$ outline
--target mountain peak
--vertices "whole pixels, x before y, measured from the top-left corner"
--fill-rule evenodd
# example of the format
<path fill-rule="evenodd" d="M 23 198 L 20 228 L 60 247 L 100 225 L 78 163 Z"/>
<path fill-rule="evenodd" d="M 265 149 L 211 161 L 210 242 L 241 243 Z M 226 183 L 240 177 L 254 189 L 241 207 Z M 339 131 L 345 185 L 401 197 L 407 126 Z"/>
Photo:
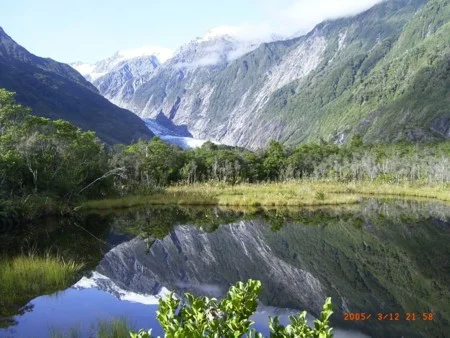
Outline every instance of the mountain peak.
<path fill-rule="evenodd" d="M 137 59 L 148 59 L 155 67 L 172 57 L 173 51 L 170 49 L 157 46 L 147 46 L 131 50 L 120 50 L 110 57 L 93 63 L 76 62 L 69 64 L 74 68 L 88 80 L 92 82 L 113 71 L 118 67 L 121 67 L 125 64 L 129 64 L 135 61 L 143 61 Z"/>
<path fill-rule="evenodd" d="M 172 49 L 156 46 L 145 46 L 130 50 L 121 50 L 116 53 L 117 57 L 123 60 L 127 60 L 140 57 L 149 56 L 155 56 L 159 62 L 163 63 L 173 56 L 174 51 Z"/>
<path fill-rule="evenodd" d="M 200 40 L 206 40 L 204 41 L 213 40 L 219 38 L 225 38 L 238 39 L 241 28 L 237 26 L 221 26 L 210 29 L 207 32 Z"/>

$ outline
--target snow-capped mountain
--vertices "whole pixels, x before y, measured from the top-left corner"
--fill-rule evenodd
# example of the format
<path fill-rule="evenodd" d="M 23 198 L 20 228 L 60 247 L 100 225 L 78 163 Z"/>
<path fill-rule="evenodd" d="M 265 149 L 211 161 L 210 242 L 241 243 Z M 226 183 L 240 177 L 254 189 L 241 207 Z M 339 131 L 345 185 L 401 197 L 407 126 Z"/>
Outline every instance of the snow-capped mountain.
<path fill-rule="evenodd" d="M 370 142 L 398 140 L 404 137 L 417 141 L 450 138 L 448 111 L 442 101 L 450 87 L 442 81 L 439 74 L 445 73 L 446 45 L 441 43 L 442 36 L 447 36 L 448 2 L 441 0 L 397 0 L 381 2 L 370 9 L 355 16 L 322 22 L 307 34 L 291 39 L 268 38 L 256 39 L 238 27 L 227 26 L 217 28 L 179 48 L 165 63 L 157 66 L 137 65 L 146 69 L 136 78 L 124 69 L 114 73 L 99 65 L 93 69 L 86 66 L 79 68 L 91 74 L 107 76 L 100 87 L 99 77 L 93 82 L 105 97 L 145 119 L 163 115 L 175 126 L 185 126 L 194 139 L 215 140 L 222 143 L 256 149 L 265 147 L 270 139 L 293 145 L 322 138 L 331 142 L 346 142 L 353 134 L 361 134 Z M 428 54 L 418 52 L 427 42 L 431 46 Z M 426 96 L 420 87 L 416 83 L 428 83 Z M 426 34 L 414 30 L 425 26 L 430 27 Z M 424 81 L 424 74 L 430 74 L 433 82 Z M 414 59 L 416 54 L 423 56 L 420 62 Z M 437 21 L 434 7 L 439 8 Z M 130 60 L 122 64 L 130 66 Z"/>
<path fill-rule="evenodd" d="M 94 64 L 88 64 L 79 62 L 70 64 L 88 80 L 96 86 L 102 95 L 117 105 L 124 108 L 131 99 L 136 89 L 141 85 L 150 79 L 161 64 L 169 59 L 172 55 L 173 51 L 169 49 L 158 47 L 144 47 L 133 50 L 118 51 L 112 57 L 99 61 Z"/>
<path fill-rule="evenodd" d="M 174 89 L 186 90 L 178 87 L 178 82 L 186 79 L 188 87 L 197 81 L 204 81 L 225 68 L 233 61 L 257 48 L 264 39 L 242 39 L 239 35 L 239 29 L 232 27 L 221 27 L 208 31 L 203 37 L 197 38 L 180 47 L 173 55 L 159 53 L 165 63 L 161 62 L 154 54 L 154 49 L 147 50 L 124 52 L 118 52 L 110 58 L 91 64 L 76 63 L 71 65 L 97 87 L 100 93 L 118 106 L 129 109 L 138 115 L 152 117 L 146 119 L 147 126 L 165 141 L 179 146 L 185 149 L 200 146 L 212 138 L 194 139 L 191 134 L 179 134 L 171 128 L 166 127 L 164 133 L 160 132 L 161 127 L 156 120 L 150 119 L 157 117 L 161 111 L 166 112 L 160 105 L 170 101 Z M 154 98 L 161 102 L 155 105 L 151 104 L 143 109 L 135 104 L 136 92 L 148 85 L 154 88 L 147 98 L 150 102 Z M 176 108 L 173 108 L 171 113 L 166 116 L 169 121 L 174 118 L 171 114 L 176 113 Z"/>
<path fill-rule="evenodd" d="M 116 68 L 126 63 L 131 62 L 136 59 L 141 59 L 145 58 L 156 59 L 158 64 L 164 63 L 173 56 L 173 50 L 166 48 L 155 46 L 149 46 L 147 47 L 143 47 L 131 50 L 124 50 L 116 52 L 114 55 L 106 59 L 93 63 L 87 63 L 79 62 L 71 63 L 70 65 L 86 78 L 88 81 L 93 82 L 98 79 L 98 78 L 111 72 Z"/>
<path fill-rule="evenodd" d="M 272 120 L 270 125 L 264 125 L 258 132 L 249 133 L 248 128 L 258 123 L 255 117 L 266 105 L 275 91 L 310 74 L 321 63 L 327 43 L 324 36 L 320 32 L 295 40 L 261 44 L 259 41 L 241 40 L 229 34 L 223 35 L 210 32 L 202 38 L 198 38 L 181 47 L 177 52 L 150 80 L 139 87 L 126 107 L 143 118 L 153 118 L 162 113 L 176 125 L 186 125 L 195 139 L 212 139 L 225 144 L 258 147 L 269 139 L 267 132 L 273 138 L 279 138 L 280 126 L 277 121 Z"/>
<path fill-rule="evenodd" d="M 245 38 L 240 36 L 240 31 L 239 27 L 229 26 L 222 26 L 209 30 L 203 37 L 199 37 L 187 43 L 178 49 L 173 58 L 170 60 L 165 68 L 169 68 L 182 69 L 187 71 L 191 71 L 201 67 L 214 67 L 212 66 L 222 67 L 257 48 L 262 43 L 270 41 L 275 41 L 276 36 L 268 38 Z"/>
<path fill-rule="evenodd" d="M 208 73 L 212 70 L 217 70 L 221 69 L 234 60 L 255 49 L 265 40 L 261 38 L 243 39 L 239 36 L 239 28 L 231 26 L 223 26 L 208 31 L 203 37 L 197 38 L 180 47 L 175 53 L 168 49 L 155 47 L 143 48 L 127 51 L 120 51 L 111 57 L 92 64 L 79 62 L 70 64 L 99 89 L 100 93 L 114 103 L 126 109 L 130 109 L 139 115 L 145 115 L 140 108 L 135 107 L 133 103 L 133 95 L 141 86 L 160 74 L 164 78 L 167 71 L 175 77 L 182 78 L 200 68 Z"/>
<path fill-rule="evenodd" d="M 143 293 L 139 293 L 131 291 L 125 290 L 119 286 L 113 281 L 109 278 L 101 274 L 96 271 L 94 271 L 90 277 L 83 276 L 77 283 L 72 286 L 75 289 L 83 289 L 96 288 L 104 291 L 113 295 L 118 299 L 148 305 L 153 305 L 158 304 L 160 299 L 165 297 L 170 294 L 170 291 L 163 287 L 156 293 L 149 294 Z"/>
<path fill-rule="evenodd" d="M 84 77 L 98 88 L 101 94 L 114 103 L 123 108 L 130 109 L 139 115 L 145 115 L 140 108 L 133 106 L 133 95 L 140 87 L 162 72 L 168 71 L 176 77 L 184 77 L 200 68 L 210 71 L 222 69 L 234 60 L 255 49 L 263 42 L 280 38 L 273 36 L 266 38 L 241 38 L 241 28 L 232 26 L 222 26 L 210 30 L 202 37 L 197 38 L 183 45 L 175 52 L 169 49 L 157 47 L 147 47 L 126 51 L 119 51 L 111 57 L 93 64 L 77 62 L 70 65 L 80 72 Z"/>
<path fill-rule="evenodd" d="M 101 94 L 112 102 L 121 107 L 126 107 L 129 101 L 131 100 L 136 89 L 152 77 L 160 66 L 160 61 L 153 55 L 151 56 L 144 56 L 136 57 L 132 59 L 120 62 L 109 71 L 92 82 L 97 87 Z"/>

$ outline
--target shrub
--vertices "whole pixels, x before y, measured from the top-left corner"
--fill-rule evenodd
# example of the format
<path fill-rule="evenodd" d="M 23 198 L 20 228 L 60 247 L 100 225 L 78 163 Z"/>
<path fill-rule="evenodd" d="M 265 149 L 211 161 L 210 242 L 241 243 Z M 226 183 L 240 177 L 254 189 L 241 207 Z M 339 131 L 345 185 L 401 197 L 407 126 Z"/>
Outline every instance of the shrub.
<path fill-rule="evenodd" d="M 317 200 L 324 201 L 325 199 L 325 193 L 321 191 L 317 191 L 319 192 L 316 192 L 315 197 Z"/>
<path fill-rule="evenodd" d="M 172 294 L 165 298 L 160 300 L 157 316 L 167 338 L 176 337 L 186 337 L 201 338 L 206 336 L 211 337 L 239 337 L 246 336 L 251 338 L 262 337 L 261 333 L 249 327 L 254 323 L 248 319 L 257 309 L 257 298 L 261 288 L 261 281 L 250 280 L 246 283 L 238 282 L 236 286 L 232 286 L 224 299 L 219 302 L 216 298 L 200 297 L 195 298 L 192 294 L 186 293 L 184 303 Z M 271 337 L 282 338 L 294 337 L 315 338 L 327 338 L 332 337 L 332 330 L 329 326 L 329 319 L 333 313 L 330 297 L 325 302 L 320 318 L 315 321 L 314 328 L 309 327 L 306 318 L 306 311 L 290 318 L 291 324 L 285 327 L 279 324 L 279 317 L 270 318 Z M 149 338 L 153 336 L 151 330 L 147 331 L 142 330 L 138 332 L 130 332 L 131 338 Z"/>

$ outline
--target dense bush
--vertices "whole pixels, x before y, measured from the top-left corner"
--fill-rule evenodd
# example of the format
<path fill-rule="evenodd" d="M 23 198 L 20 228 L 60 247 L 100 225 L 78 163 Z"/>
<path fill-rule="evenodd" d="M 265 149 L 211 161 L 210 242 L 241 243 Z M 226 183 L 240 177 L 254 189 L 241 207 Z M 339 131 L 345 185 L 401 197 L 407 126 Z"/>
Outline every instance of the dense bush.
<path fill-rule="evenodd" d="M 0 89 L 0 191 L 3 198 L 11 198 L 36 194 L 66 199 L 76 197 L 82 193 L 88 196 L 97 196 L 108 189 L 107 181 L 99 182 L 86 191 L 82 189 L 103 175 L 108 171 L 108 162 L 104 147 L 98 140 L 93 132 L 83 132 L 68 122 L 61 120 L 53 121 L 49 119 L 31 115 L 29 109 L 19 105 L 14 101 L 13 94 Z"/>
<path fill-rule="evenodd" d="M 372 182 L 395 183 L 446 183 L 450 181 L 450 143 L 413 144 L 403 140 L 395 144 L 385 144 L 363 145 L 361 137 L 355 136 L 348 145 L 340 146 L 323 142 L 319 144 L 302 144 L 292 149 L 272 140 L 266 150 L 254 152 L 245 149 L 214 145 L 208 142 L 199 148 L 186 151 L 167 145 L 157 138 L 148 142 L 142 142 L 128 147 L 115 154 L 113 166 L 118 164 L 126 166 L 127 177 L 121 179 L 121 184 L 131 191 L 136 191 L 135 186 L 141 190 L 145 187 L 160 187 L 177 182 L 190 183 L 213 181 L 218 183 L 235 184 L 246 182 L 255 183 L 266 181 L 282 181 L 302 179 L 330 179 L 344 182 L 368 180 Z"/>

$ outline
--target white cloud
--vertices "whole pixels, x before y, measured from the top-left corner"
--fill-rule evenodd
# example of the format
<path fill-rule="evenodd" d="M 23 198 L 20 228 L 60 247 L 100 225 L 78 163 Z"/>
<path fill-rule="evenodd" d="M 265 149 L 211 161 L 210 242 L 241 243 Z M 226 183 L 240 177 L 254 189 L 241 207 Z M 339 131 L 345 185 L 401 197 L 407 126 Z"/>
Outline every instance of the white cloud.
<path fill-rule="evenodd" d="M 145 46 L 136 49 L 130 50 L 122 50 L 118 52 L 121 60 L 132 59 L 138 57 L 155 55 L 159 60 L 159 61 L 163 63 L 173 56 L 174 50 L 157 46 Z"/>
<path fill-rule="evenodd" d="M 219 53 L 212 53 L 208 55 L 201 58 L 202 59 L 197 60 L 191 64 L 191 67 L 195 67 L 193 68 L 200 67 L 209 66 L 218 64 L 220 61 L 221 57 Z"/>
<path fill-rule="evenodd" d="M 273 40 L 274 35 L 279 36 L 288 37 L 299 33 L 304 34 L 308 32 L 321 22 L 328 19 L 334 19 L 358 14 L 385 0 L 251 0 L 265 15 L 264 23 L 254 24 L 245 24 L 234 26 L 226 26 L 218 27 L 216 32 L 223 32 L 227 29 L 236 37 L 245 40 L 250 40 L 261 39 L 265 41 Z"/>
<path fill-rule="evenodd" d="M 279 13 L 280 16 L 286 19 L 285 26 L 294 32 L 306 32 L 310 30 L 316 25 L 321 22 L 328 19 L 334 19 L 348 16 L 352 16 L 362 12 L 383 1 L 384 0 L 301 0 L 297 0 L 292 2 L 288 8 Z"/>
<path fill-rule="evenodd" d="M 273 28 L 270 24 L 266 23 L 252 24 L 246 23 L 238 25 L 231 25 L 219 26 L 209 30 L 203 37 L 202 40 L 206 40 L 213 39 L 217 37 L 227 35 L 236 39 L 244 41 L 253 41 L 257 40 L 266 41 L 271 38 L 273 32 Z"/>
<path fill-rule="evenodd" d="M 219 64 L 222 60 L 232 61 L 258 47 L 260 43 L 278 40 L 307 33 L 316 25 L 325 20 L 355 15 L 385 0 L 258 0 L 250 0 L 265 13 L 265 21 L 257 24 L 244 23 L 237 25 L 227 25 L 215 27 L 204 34 L 202 38 L 198 38 L 194 43 L 200 43 L 226 36 L 230 37 L 236 42 L 231 44 L 218 41 L 211 45 L 203 48 L 201 54 L 191 61 L 178 63 L 176 67 L 185 68 L 194 68 Z"/>

